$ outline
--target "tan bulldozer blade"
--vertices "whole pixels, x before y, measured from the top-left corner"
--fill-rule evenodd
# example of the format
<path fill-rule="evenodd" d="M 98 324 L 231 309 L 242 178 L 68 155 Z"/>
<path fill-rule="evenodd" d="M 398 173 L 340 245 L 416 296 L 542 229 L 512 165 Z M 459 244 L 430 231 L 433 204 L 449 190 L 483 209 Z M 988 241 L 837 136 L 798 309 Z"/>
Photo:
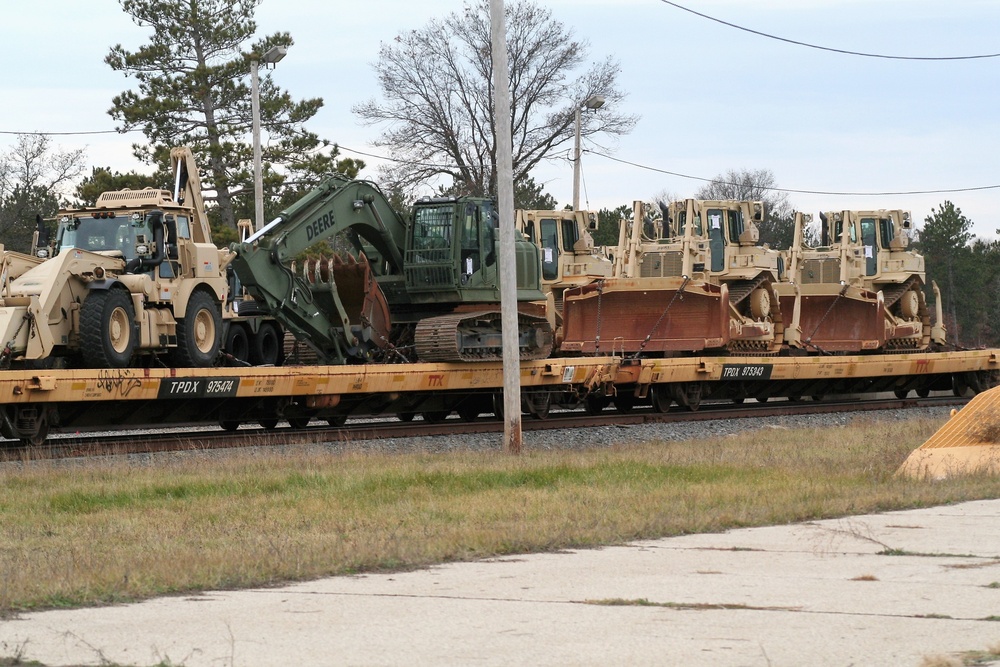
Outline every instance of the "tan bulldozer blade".
<path fill-rule="evenodd" d="M 674 278 L 617 278 L 565 291 L 563 306 L 563 336 L 561 347 L 562 352 L 589 354 L 600 353 L 635 353 L 641 351 L 648 353 L 680 351 L 693 352 L 726 346 L 731 336 L 727 287 L 698 282 L 682 286 L 682 280 Z"/>
<path fill-rule="evenodd" d="M 953 411 L 950 419 L 930 438 L 904 461 L 897 474 L 920 478 L 940 479 L 969 474 L 1000 474 L 1000 386 L 979 394 L 959 411 Z"/>
<path fill-rule="evenodd" d="M 817 349 L 827 352 L 857 352 L 880 349 L 886 345 L 886 322 L 883 308 L 875 293 L 861 292 L 851 296 L 840 296 L 836 294 L 805 294 L 801 297 L 800 324 L 802 343 L 808 349 Z M 782 312 L 793 313 L 795 300 L 793 296 L 781 296 Z"/>

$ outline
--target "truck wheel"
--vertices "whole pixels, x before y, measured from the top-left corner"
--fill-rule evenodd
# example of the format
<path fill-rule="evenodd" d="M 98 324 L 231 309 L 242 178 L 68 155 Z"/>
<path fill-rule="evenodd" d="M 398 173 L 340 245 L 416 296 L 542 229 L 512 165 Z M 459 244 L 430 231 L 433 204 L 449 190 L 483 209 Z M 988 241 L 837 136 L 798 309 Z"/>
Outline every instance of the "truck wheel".
<path fill-rule="evenodd" d="M 209 294 L 203 291 L 194 291 L 189 300 L 185 317 L 178 321 L 177 332 L 177 346 L 173 355 L 177 367 L 208 367 L 214 364 L 220 351 L 222 322 L 220 307 Z"/>
<path fill-rule="evenodd" d="M 250 357 L 250 363 L 254 365 L 280 365 L 283 350 L 281 337 L 277 325 L 272 322 L 263 322 L 260 327 L 252 342 Z"/>
<path fill-rule="evenodd" d="M 134 325 L 135 313 L 131 298 L 126 290 L 114 288 L 107 290 L 93 290 L 89 292 L 80 309 L 80 339 L 82 356 L 87 366 L 93 368 L 124 368 L 130 365 L 136 344 L 136 334 Z"/>
<path fill-rule="evenodd" d="M 248 362 L 250 357 L 250 339 L 246 328 L 241 324 L 231 324 L 227 335 L 224 350 L 235 359 L 240 362 Z"/>

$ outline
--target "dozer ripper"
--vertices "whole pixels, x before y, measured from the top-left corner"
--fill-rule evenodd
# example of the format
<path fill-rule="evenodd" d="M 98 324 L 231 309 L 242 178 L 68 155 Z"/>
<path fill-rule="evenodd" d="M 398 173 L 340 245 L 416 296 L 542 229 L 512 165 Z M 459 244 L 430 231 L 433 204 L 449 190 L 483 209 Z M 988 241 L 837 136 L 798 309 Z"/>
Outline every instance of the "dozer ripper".
<path fill-rule="evenodd" d="M 466 197 L 425 199 L 415 202 L 409 222 L 396 212 L 374 183 L 334 176 L 315 188 L 243 243 L 233 245 L 233 266 L 240 281 L 294 335 L 314 349 L 321 363 L 337 364 L 376 361 L 484 361 L 502 358 L 499 299 L 497 215 L 492 200 Z M 520 355 L 521 360 L 545 358 L 551 353 L 553 329 L 540 286 L 538 249 L 522 237 L 515 241 Z M 309 258 L 305 252 L 320 241 L 330 241 L 339 236 L 351 247 L 344 254 Z"/>
<path fill-rule="evenodd" d="M 851 353 L 860 352 L 925 350 L 932 343 L 944 344 L 945 333 L 941 325 L 941 298 L 936 284 L 932 284 L 938 306 L 937 323 L 932 326 L 923 288 L 925 277 L 923 256 L 907 249 L 911 222 L 909 213 L 901 210 L 876 210 L 872 211 L 838 211 L 820 214 L 820 245 L 814 248 L 804 245 L 804 228 L 811 220 L 811 215 L 795 213 L 795 238 L 788 254 L 788 282 L 778 286 L 782 307 L 788 309 L 797 295 L 801 302 L 798 313 L 802 347 L 808 351 Z"/>
<path fill-rule="evenodd" d="M 280 350 L 280 330 L 275 323 L 239 316 L 226 273 L 229 254 L 213 245 L 201 195 L 197 169 L 189 149 L 183 146 L 170 151 L 176 191 L 149 189 L 104 192 L 93 207 L 60 210 L 54 242 L 36 238 L 36 255 L 30 263 L 6 253 L 0 283 L 0 365 L 7 367 L 19 364 L 97 368 L 119 368 L 152 363 L 154 355 L 163 353 L 170 365 L 182 367 L 212 366 L 218 362 L 225 335 L 245 330 L 248 353 L 251 342 L 260 351 L 277 354 Z M 259 363 L 275 363 L 277 359 L 258 356 Z M 225 326 L 237 322 L 246 329 Z"/>
<path fill-rule="evenodd" d="M 781 277 L 783 260 L 778 252 L 757 245 L 759 234 L 755 222 L 764 215 L 761 202 L 687 200 L 671 203 L 657 220 L 643 202 L 634 202 L 633 219 L 622 224 L 612 277 L 564 292 L 562 352 L 572 354 L 621 353 L 635 355 L 665 355 L 713 350 L 736 354 L 771 354 L 779 351 L 785 339 L 785 329 L 774 285 Z"/>

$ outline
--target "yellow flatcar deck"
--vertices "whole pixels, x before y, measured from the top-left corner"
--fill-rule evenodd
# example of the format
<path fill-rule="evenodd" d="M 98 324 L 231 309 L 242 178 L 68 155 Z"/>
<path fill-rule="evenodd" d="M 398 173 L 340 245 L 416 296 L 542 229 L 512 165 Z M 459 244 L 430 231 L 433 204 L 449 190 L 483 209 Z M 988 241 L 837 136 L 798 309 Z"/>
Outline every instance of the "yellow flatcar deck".
<path fill-rule="evenodd" d="M 232 367 L 201 369 L 25 370 L 0 371 L 0 428 L 6 438 L 35 439 L 51 425 L 117 425 L 179 421 L 207 421 L 233 425 L 251 421 L 322 418 L 335 420 L 358 415 L 419 413 L 445 415 L 455 409 L 464 416 L 492 412 L 493 398 L 504 387 L 501 363 L 434 364 L 420 363 L 391 365 Z M 998 349 L 949 352 L 811 357 L 696 357 L 630 360 L 619 357 L 577 357 L 522 362 L 520 379 L 528 410 L 590 399 L 639 403 L 649 401 L 662 410 L 673 401 L 694 408 L 702 397 L 729 398 L 833 395 L 891 390 L 899 393 L 970 389 L 979 392 L 993 385 L 1000 370 Z"/>

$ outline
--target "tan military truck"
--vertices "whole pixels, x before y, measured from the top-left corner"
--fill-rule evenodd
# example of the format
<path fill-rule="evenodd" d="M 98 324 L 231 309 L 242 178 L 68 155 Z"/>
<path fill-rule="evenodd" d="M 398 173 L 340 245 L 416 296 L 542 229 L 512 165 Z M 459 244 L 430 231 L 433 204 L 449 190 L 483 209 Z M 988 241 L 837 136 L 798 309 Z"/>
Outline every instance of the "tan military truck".
<path fill-rule="evenodd" d="M 182 147 L 171 150 L 175 192 L 157 189 L 127 190 L 103 193 L 93 207 L 61 210 L 57 215 L 58 230 L 47 259 L 0 282 L 0 367 L 25 362 L 60 364 L 72 367 L 117 368 L 161 362 L 180 367 L 204 367 L 219 363 L 224 343 L 246 342 L 244 355 L 259 363 L 278 363 L 281 349 L 281 331 L 274 322 L 240 313 L 226 270 L 233 255 L 213 245 L 196 166 L 190 149 Z"/>

